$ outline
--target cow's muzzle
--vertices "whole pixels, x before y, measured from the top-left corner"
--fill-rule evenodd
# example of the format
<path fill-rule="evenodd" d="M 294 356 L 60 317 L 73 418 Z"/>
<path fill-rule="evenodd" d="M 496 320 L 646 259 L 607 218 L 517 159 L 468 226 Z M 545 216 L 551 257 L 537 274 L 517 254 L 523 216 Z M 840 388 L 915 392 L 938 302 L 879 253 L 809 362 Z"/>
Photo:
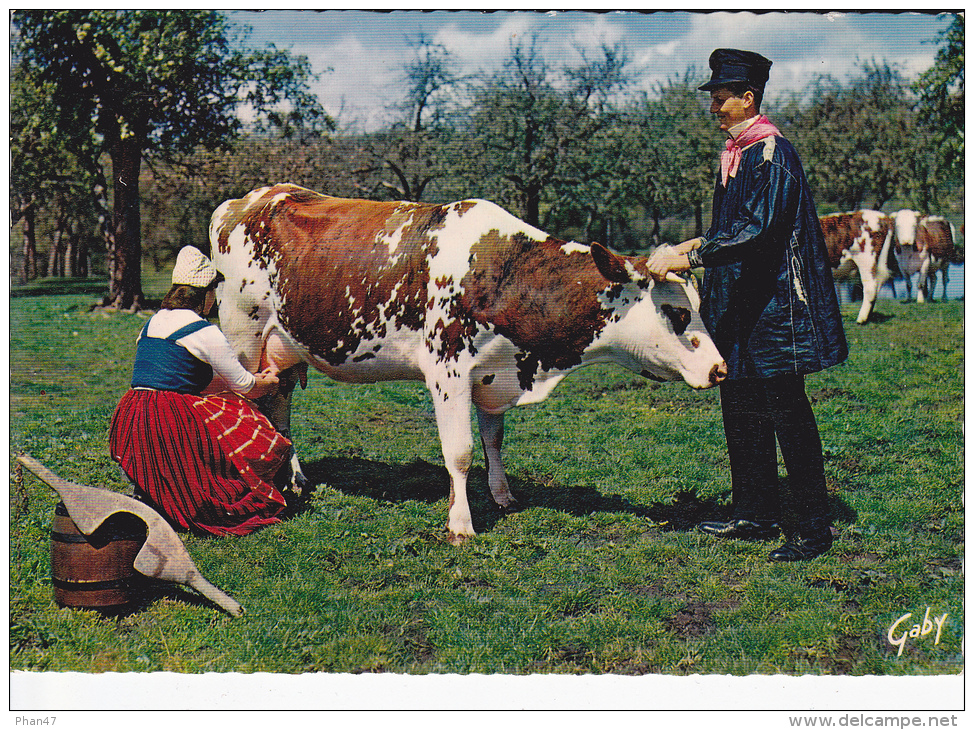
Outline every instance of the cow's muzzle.
<path fill-rule="evenodd" d="M 709 382 L 715 386 L 719 384 L 726 379 L 728 372 L 726 362 L 722 360 L 722 361 L 714 365 L 709 374 Z"/>

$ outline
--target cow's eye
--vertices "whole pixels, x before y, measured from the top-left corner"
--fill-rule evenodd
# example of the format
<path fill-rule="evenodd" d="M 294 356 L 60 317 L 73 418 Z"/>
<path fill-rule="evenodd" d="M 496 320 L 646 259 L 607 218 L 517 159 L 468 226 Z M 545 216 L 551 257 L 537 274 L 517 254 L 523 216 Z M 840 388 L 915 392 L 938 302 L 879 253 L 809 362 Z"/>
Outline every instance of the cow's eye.
<path fill-rule="evenodd" d="M 682 307 L 675 307 L 668 304 L 664 304 L 660 306 L 663 313 L 669 318 L 676 334 L 681 335 L 685 332 L 691 321 L 691 311 Z"/>

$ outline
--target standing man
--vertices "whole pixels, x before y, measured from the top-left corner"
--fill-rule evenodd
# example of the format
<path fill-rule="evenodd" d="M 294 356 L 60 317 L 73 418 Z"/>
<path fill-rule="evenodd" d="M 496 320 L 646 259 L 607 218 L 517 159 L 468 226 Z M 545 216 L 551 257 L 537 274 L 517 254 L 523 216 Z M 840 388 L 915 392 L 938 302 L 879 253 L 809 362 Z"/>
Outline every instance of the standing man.
<path fill-rule="evenodd" d="M 831 518 L 827 499 L 821 443 L 815 418 L 805 392 L 804 376 L 844 362 L 848 351 L 825 244 L 801 162 L 794 148 L 759 110 L 772 62 L 754 52 L 717 48 L 709 58 L 713 78 L 699 89 L 711 92 L 711 112 L 729 138 L 722 154 L 713 199 L 712 223 L 705 237 L 658 249 L 649 261 L 649 272 L 660 281 L 671 271 L 682 272 L 698 266 L 705 269 L 701 293 L 701 315 L 729 368 L 728 378 L 720 385 L 722 413 L 731 466 L 733 511 L 730 522 L 703 522 L 698 529 L 718 537 L 763 541 L 778 536 L 783 509 L 797 516 L 796 530 L 787 530 L 785 543 L 769 554 L 772 561 L 808 560 L 828 551 L 832 545 Z M 778 481 L 776 440 L 789 474 L 786 489 Z"/>

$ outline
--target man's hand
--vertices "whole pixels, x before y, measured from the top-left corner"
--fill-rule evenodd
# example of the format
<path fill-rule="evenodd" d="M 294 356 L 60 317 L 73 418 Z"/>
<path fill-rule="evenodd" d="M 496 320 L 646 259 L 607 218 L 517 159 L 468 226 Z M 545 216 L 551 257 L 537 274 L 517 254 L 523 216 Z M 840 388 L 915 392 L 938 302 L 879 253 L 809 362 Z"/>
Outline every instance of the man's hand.
<path fill-rule="evenodd" d="M 687 254 L 701 245 L 703 239 L 697 237 L 683 242 L 675 246 L 664 245 L 657 248 L 649 258 L 647 265 L 650 273 L 656 281 L 675 280 L 676 272 L 685 272 L 691 268 Z"/>
<path fill-rule="evenodd" d="M 666 246 L 660 246 L 651 255 L 647 263 L 648 271 L 655 281 L 660 282 L 668 280 L 674 280 L 675 275 L 690 269 L 689 261 L 685 253 L 680 253 L 676 247 Z"/>

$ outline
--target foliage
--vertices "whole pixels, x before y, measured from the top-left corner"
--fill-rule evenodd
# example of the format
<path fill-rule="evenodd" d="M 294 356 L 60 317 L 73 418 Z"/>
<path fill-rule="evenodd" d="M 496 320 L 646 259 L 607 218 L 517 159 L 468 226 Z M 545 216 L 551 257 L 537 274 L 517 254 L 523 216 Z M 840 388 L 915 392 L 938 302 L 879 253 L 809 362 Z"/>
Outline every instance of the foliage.
<path fill-rule="evenodd" d="M 129 113 L 142 105 L 155 126 L 146 139 L 141 216 L 137 224 L 145 243 L 145 261 L 161 267 L 185 243 L 205 247 L 209 214 L 220 202 L 265 184 L 288 181 L 335 195 L 444 202 L 471 197 L 489 198 L 557 236 L 635 250 L 700 234 L 706 225 L 716 163 L 723 137 L 711 120 L 693 68 L 661 84 L 648 94 L 634 94 L 627 48 L 610 46 L 575 61 L 547 60 L 537 37 L 513 45 L 498 75 L 461 78 L 448 51 L 422 34 L 412 41 L 413 55 L 403 61 L 400 113 L 388 127 L 369 134 L 335 130 L 302 84 L 311 77 L 308 63 L 275 50 L 245 51 L 241 35 L 219 14 L 152 11 L 35 11 L 14 13 L 14 28 L 38 18 L 67 34 L 68 20 L 98 19 L 83 42 L 69 36 L 62 42 L 79 48 L 71 63 L 102 57 L 105 68 L 86 77 L 85 91 L 103 77 L 120 81 L 119 92 L 85 101 Z M 957 224 L 963 208 L 963 173 L 955 163 L 962 158 L 963 17 L 954 15 L 933 67 L 911 86 L 895 65 L 865 61 L 850 79 L 817 78 L 800 94 L 765 99 L 764 110 L 799 149 L 820 213 L 859 207 L 912 208 L 944 214 Z M 94 137 L 91 117 L 66 119 L 58 98 L 67 95 L 85 109 L 70 78 L 59 86 L 37 76 L 44 68 L 18 52 L 12 78 L 12 205 L 26 233 L 11 249 L 12 262 L 31 279 L 35 272 L 23 255 L 36 235 L 40 275 L 60 244 L 74 236 L 91 250 L 99 250 L 100 218 L 110 246 L 116 232 L 106 205 L 92 191 L 106 192 L 105 177 L 128 179 L 123 168 L 90 159 L 108 142 Z M 117 54 L 137 52 L 139 38 L 176 45 L 172 53 L 155 46 L 115 70 Z M 246 99 L 257 123 L 243 137 L 233 101 Z M 182 37 L 167 23 L 196 22 L 202 30 Z M 208 57 L 214 76 L 224 69 L 223 86 L 210 78 L 196 79 Z M 128 79 L 129 70 L 146 67 L 151 74 Z M 194 55 L 191 40 L 211 44 Z M 37 51 L 47 58 L 55 52 L 52 44 Z M 140 86 L 145 77 L 165 84 Z"/>
<path fill-rule="evenodd" d="M 109 242 L 110 296 L 116 306 L 138 306 L 141 299 L 141 232 L 139 186 L 143 154 L 169 156 L 202 147 L 213 148 L 223 145 L 242 128 L 236 112 L 243 101 L 259 116 L 291 136 L 295 125 L 317 125 L 326 120 L 318 102 L 304 91 L 310 72 L 308 63 L 273 48 L 246 53 L 236 46 L 229 21 L 217 11 L 40 10 L 15 12 L 16 49 L 28 77 L 46 84 L 58 113 L 49 123 L 74 134 L 67 142 L 88 142 L 94 133 L 113 162 L 114 228 Z M 281 109 L 284 101 L 291 101 L 290 109 Z M 88 151 L 90 146 L 79 145 L 74 149 Z"/>
<path fill-rule="evenodd" d="M 919 95 L 919 108 L 921 121 L 933 130 L 933 139 L 942 158 L 944 166 L 959 178 L 963 178 L 964 154 L 965 92 L 964 75 L 964 14 L 954 14 L 950 25 L 941 34 L 941 47 L 937 53 L 934 65 L 920 76 L 913 88 Z"/>
<path fill-rule="evenodd" d="M 487 186 L 493 190 L 492 198 L 511 209 L 531 225 L 541 225 L 542 203 L 550 203 L 551 196 L 578 182 L 580 168 L 591 168 L 590 141 L 610 126 L 613 118 L 608 107 L 609 97 L 627 83 L 625 68 L 630 59 L 619 48 L 601 47 L 601 58 L 591 61 L 585 59 L 579 66 L 565 69 L 562 81 L 544 59 L 537 37 L 526 44 L 514 45 L 499 77 L 482 80 L 472 91 L 472 101 L 462 127 L 463 144 L 474 152 L 464 162 L 471 190 L 480 196 Z"/>
<path fill-rule="evenodd" d="M 786 107 L 784 117 L 789 127 L 795 131 L 793 138 L 801 154 L 806 172 L 815 191 L 823 193 L 822 199 L 835 202 L 840 209 L 851 210 L 861 207 L 881 208 L 905 190 L 917 146 L 916 118 L 911 106 L 908 86 L 899 71 L 889 65 L 864 62 L 862 75 L 843 85 L 831 77 L 819 77 L 812 84 L 807 105 Z"/>
<path fill-rule="evenodd" d="M 99 217 L 105 212 L 97 206 L 98 198 L 92 194 L 101 184 L 100 172 L 91 165 L 95 143 L 94 139 L 65 123 L 52 128 L 50 122 L 56 115 L 51 84 L 43 82 L 21 63 L 12 70 L 10 101 L 10 201 L 12 222 L 23 221 L 24 239 L 20 280 L 25 282 L 48 273 L 74 276 L 88 274 L 88 251 L 98 239 Z M 37 236 L 55 240 L 52 250 L 54 264 L 66 231 L 70 231 L 73 245 L 66 270 L 51 266 L 44 259 L 37 261 Z M 38 211 L 53 211 L 51 216 L 37 215 Z"/>
<path fill-rule="evenodd" d="M 643 172 L 638 179 L 645 185 L 640 197 L 658 220 L 660 210 L 672 213 L 693 213 L 695 220 L 695 236 L 703 233 L 703 208 L 709 204 L 714 182 L 714 163 L 724 136 L 709 117 L 707 97 L 697 90 L 699 81 L 692 69 L 682 78 L 674 78 L 658 87 L 657 99 L 644 98 L 634 114 L 646 152 L 638 159 Z"/>
<path fill-rule="evenodd" d="M 243 603 L 248 614 L 231 619 L 184 587 L 150 585 L 136 611 L 117 617 L 57 607 L 51 597 L 49 543 L 55 493 L 28 473 L 18 479 L 11 460 L 10 533 L 10 666 L 12 670 L 102 672 L 341 672 L 674 675 L 720 674 L 917 675 L 961 673 L 963 666 L 963 416 L 963 303 L 908 305 L 881 299 L 874 323 L 855 326 L 856 304 L 843 308 L 852 354 L 848 364 L 808 378 L 808 388 L 823 435 L 828 484 L 839 537 L 831 553 L 801 565 L 771 564 L 765 556 L 777 543 L 722 542 L 692 531 L 697 519 L 723 514 L 731 494 L 717 393 L 647 382 L 619 369 L 593 366 L 567 379 L 546 402 L 509 412 L 505 460 L 519 508 L 507 514 L 493 507 L 479 457 L 471 481 L 471 505 L 478 536 L 457 549 L 444 541 L 449 482 L 441 461 L 430 397 L 418 383 L 336 384 L 315 373 L 297 396 L 292 430 L 316 491 L 306 512 L 244 538 L 183 538 L 204 575 Z M 108 421 L 130 378 L 133 342 L 145 316 L 88 309 L 86 295 L 16 297 L 11 303 L 11 451 L 27 450 L 66 479 L 117 490 L 126 488 L 107 451 Z M 939 645 L 930 636 L 911 639 L 901 657 L 885 638 L 891 624 L 906 613 L 922 616 L 927 607 L 948 617 Z"/>

